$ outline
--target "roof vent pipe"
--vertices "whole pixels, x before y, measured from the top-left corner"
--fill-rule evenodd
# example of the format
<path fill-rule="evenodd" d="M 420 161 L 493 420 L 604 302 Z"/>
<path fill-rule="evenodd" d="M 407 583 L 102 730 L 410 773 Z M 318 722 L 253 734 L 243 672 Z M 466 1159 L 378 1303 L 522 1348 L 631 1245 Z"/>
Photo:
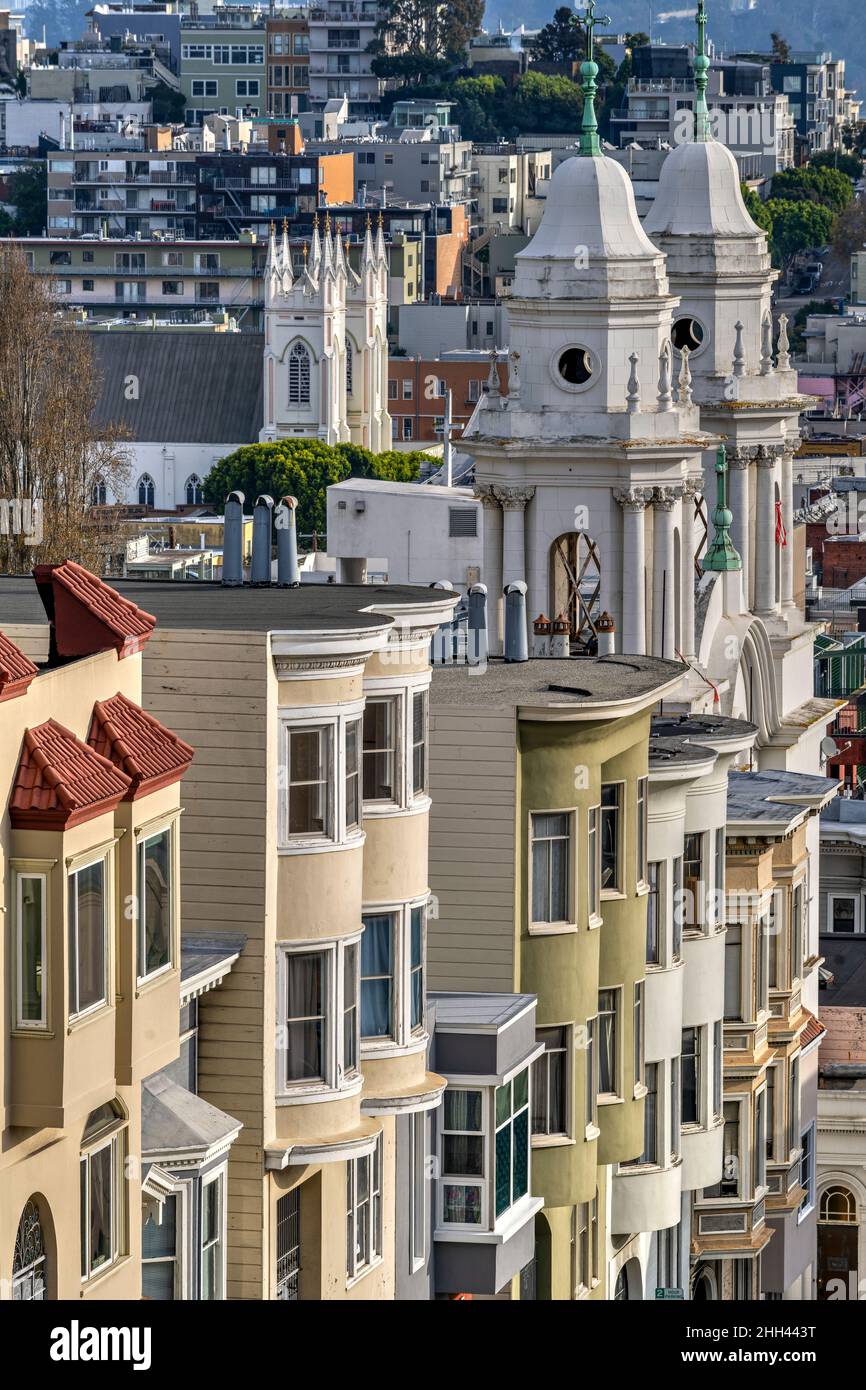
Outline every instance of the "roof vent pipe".
<path fill-rule="evenodd" d="M 505 586 L 505 625 L 504 658 L 506 662 L 525 662 L 529 660 L 528 646 L 526 603 L 527 584 L 521 580 L 511 582 Z"/>
<path fill-rule="evenodd" d="M 597 653 L 598 657 L 615 654 L 615 622 L 612 616 L 606 612 L 602 612 L 597 623 Z"/>
<path fill-rule="evenodd" d="M 287 495 L 281 498 L 275 513 L 275 522 L 277 537 L 277 582 L 280 587 L 298 587 L 300 583 L 297 544 L 296 515 L 297 501 L 295 497 Z"/>
<path fill-rule="evenodd" d="M 251 581 L 256 586 L 266 586 L 271 583 L 272 565 L 272 526 L 274 502 L 270 495 L 262 494 L 256 500 L 253 513 L 253 535 Z"/>
<path fill-rule="evenodd" d="M 562 612 L 551 622 L 550 651 L 550 656 L 554 658 L 562 658 L 570 656 L 570 624 L 567 614 Z"/>
<path fill-rule="evenodd" d="M 551 623 L 543 612 L 535 620 L 533 626 L 532 656 L 536 658 L 546 658 L 550 656 L 550 645 Z"/>
<path fill-rule="evenodd" d="M 487 614 L 487 587 L 482 583 L 476 583 L 468 589 L 468 614 L 467 631 L 468 635 L 467 662 L 470 665 L 486 666 L 488 651 Z"/>
<path fill-rule="evenodd" d="M 243 582 L 243 548 L 244 528 L 243 507 L 245 499 L 243 492 L 235 491 L 227 496 L 224 507 L 223 563 L 222 572 L 222 583 L 227 586 L 240 586 Z"/>

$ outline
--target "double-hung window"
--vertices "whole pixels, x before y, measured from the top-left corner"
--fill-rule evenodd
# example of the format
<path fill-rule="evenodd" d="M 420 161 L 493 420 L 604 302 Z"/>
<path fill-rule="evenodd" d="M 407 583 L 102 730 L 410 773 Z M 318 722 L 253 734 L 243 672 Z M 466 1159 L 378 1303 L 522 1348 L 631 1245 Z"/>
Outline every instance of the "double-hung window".
<path fill-rule="evenodd" d="M 676 1057 L 671 1060 L 670 1085 L 670 1144 L 669 1149 L 672 1160 L 679 1157 L 681 1145 L 681 1058 Z"/>
<path fill-rule="evenodd" d="M 419 690 L 412 693 L 412 728 L 411 733 L 412 755 L 412 779 L 411 788 L 413 797 L 419 797 L 425 794 L 427 790 L 428 694 L 427 690 Z"/>
<path fill-rule="evenodd" d="M 347 1275 L 350 1280 L 359 1277 L 381 1258 L 383 1246 L 382 1227 L 382 1173 L 383 1159 L 382 1138 L 380 1133 L 372 1153 L 347 1162 Z"/>
<path fill-rule="evenodd" d="M 363 1038 L 389 1039 L 394 1037 L 394 993 L 395 913 L 381 913 L 363 916 L 364 931 L 361 941 L 361 1034 Z"/>
<path fill-rule="evenodd" d="M 358 1078 L 360 1061 L 360 1037 L 359 974 L 360 938 L 355 938 L 314 946 L 293 948 L 280 947 L 279 1001 L 279 1027 L 277 1031 L 277 1090 L 289 1104 L 293 1097 L 301 1101 L 306 1093 L 342 1089 L 345 1081 Z"/>
<path fill-rule="evenodd" d="M 108 916 L 107 861 L 104 857 L 69 874 L 68 887 L 69 971 L 69 1016 L 75 1017 L 106 1003 L 108 967 Z"/>
<path fill-rule="evenodd" d="M 798 1210 L 798 1219 L 802 1220 L 813 1207 L 815 1202 L 816 1170 L 816 1159 L 815 1146 L 816 1126 L 814 1121 L 801 1135 L 800 1185 L 804 1190 L 804 1195 Z"/>
<path fill-rule="evenodd" d="M 108 1102 L 90 1114 L 83 1133 L 80 1160 L 80 1218 L 81 1278 L 84 1283 L 113 1263 L 123 1251 L 125 1222 L 121 1185 L 124 1156 L 124 1131 L 120 1128 L 123 1118 L 118 1103 Z"/>
<path fill-rule="evenodd" d="M 317 1082 L 326 1082 L 326 1003 L 328 988 L 328 954 L 321 951 L 288 952 L 285 957 L 286 1042 L 285 1055 L 285 1079 L 287 1084 Z"/>
<path fill-rule="evenodd" d="M 16 944 L 17 969 L 16 1002 L 16 1026 L 21 1029 L 39 1029 L 47 1026 L 47 951 L 46 928 L 47 874 L 18 873 L 16 880 L 16 917 L 17 921 Z"/>
<path fill-rule="evenodd" d="M 556 1136 L 566 1135 L 568 1131 L 567 1090 L 569 1075 L 568 1061 L 569 1053 L 569 1033 L 566 1027 L 543 1028 L 537 1031 L 537 1041 L 544 1044 L 545 1051 L 533 1063 L 532 1086 L 532 1135 Z"/>
<path fill-rule="evenodd" d="M 359 951 L 357 942 L 344 946 L 343 955 L 343 988 L 342 1011 L 343 1037 L 343 1057 L 342 1062 L 344 1074 L 348 1075 L 357 1072 L 359 1063 L 359 1009 L 358 1005 L 359 987 L 358 971 Z"/>
<path fill-rule="evenodd" d="M 367 698 L 363 718 L 363 797 L 365 802 L 399 802 L 398 771 L 398 755 L 399 699 L 394 696 Z"/>
<path fill-rule="evenodd" d="M 203 1178 L 201 1192 L 201 1300 L 221 1300 L 225 1298 L 225 1262 L 224 1258 L 225 1204 L 225 1173 L 223 1169 Z"/>
<path fill-rule="evenodd" d="M 531 816 L 531 923 L 536 924 L 566 924 L 571 920 L 570 905 L 570 878 L 569 867 L 572 856 L 572 817 L 570 812 L 536 813 Z"/>
<path fill-rule="evenodd" d="M 179 1217 L 179 1195 L 169 1195 L 163 1200 L 158 1222 L 154 1210 L 149 1211 L 142 1225 L 142 1296 L 153 1301 L 172 1301 L 180 1297 L 178 1285 L 179 1268 L 178 1259 Z"/>
<path fill-rule="evenodd" d="M 725 905 L 725 862 L 726 840 L 724 827 L 719 827 L 715 833 L 715 925 L 723 925 L 726 916 Z"/>
<path fill-rule="evenodd" d="M 643 1151 L 638 1161 L 642 1164 L 658 1164 L 658 1083 L 659 1063 L 647 1063 L 645 1069 L 645 1082 L 647 1093 L 645 1099 L 644 1122 L 644 1138 Z"/>
<path fill-rule="evenodd" d="M 172 962 L 172 833 L 169 827 L 156 834 L 140 841 L 138 847 L 138 979 L 143 980 L 169 967 Z"/>
<path fill-rule="evenodd" d="M 409 1121 L 410 1225 L 410 1263 L 413 1270 L 419 1268 L 426 1258 L 427 1242 L 428 1173 L 427 1168 L 427 1112 L 417 1111 L 410 1114 Z"/>
<path fill-rule="evenodd" d="M 498 1219 L 505 1211 L 528 1192 L 529 1174 L 529 1068 L 527 1067 L 495 1090 L 495 1215 Z"/>
<path fill-rule="evenodd" d="M 754 1158 L 754 1192 L 757 1197 L 758 1190 L 766 1186 L 766 1136 L 767 1112 L 766 1089 L 758 1094 L 755 1099 Z"/>
<path fill-rule="evenodd" d="M 704 908 L 703 901 L 705 889 L 704 856 L 705 837 L 702 833 L 690 832 L 685 835 L 683 859 L 683 921 L 686 926 L 694 927 L 702 925 L 704 920 Z"/>
<path fill-rule="evenodd" d="M 790 972 L 792 984 L 796 978 L 802 978 L 804 950 L 804 924 L 805 914 L 804 909 L 805 897 L 803 884 L 799 884 L 793 888 L 791 899 L 791 965 Z"/>
<path fill-rule="evenodd" d="M 485 1223 L 486 1162 L 483 1114 L 484 1096 L 480 1089 L 459 1089 L 448 1086 L 443 1099 L 441 1140 L 442 1190 L 442 1224 L 469 1227 L 483 1227 Z"/>
<path fill-rule="evenodd" d="M 640 981 L 634 984 L 633 1011 L 633 1041 L 634 1085 L 635 1089 L 641 1085 L 643 1080 L 644 1058 L 644 982 Z"/>
<path fill-rule="evenodd" d="M 661 948 L 660 929 L 661 925 L 660 904 L 660 873 L 661 865 L 657 860 L 647 864 L 647 879 L 649 890 L 647 897 L 646 958 L 646 964 L 661 964 Z"/>
<path fill-rule="evenodd" d="M 346 730 L 345 792 L 346 800 L 346 831 L 359 829 L 361 822 L 361 766 L 362 720 L 352 720 L 347 723 Z"/>
<path fill-rule="evenodd" d="M 288 781 L 287 838 L 333 838 L 334 809 L 332 788 L 333 742 L 333 725 L 288 728 Z"/>
<path fill-rule="evenodd" d="M 713 1027 L 713 1116 L 716 1120 L 722 1116 L 723 1066 L 723 1026 L 721 1021 L 715 1021 Z"/>
<path fill-rule="evenodd" d="M 602 784 L 600 821 L 601 831 L 601 893 L 623 893 L 622 855 L 622 806 L 624 785 L 621 783 Z"/>
<path fill-rule="evenodd" d="M 585 1125 L 588 1130 L 596 1127 L 597 1116 L 598 1080 L 598 1049 L 597 1045 L 598 1027 L 598 1019 L 594 1017 L 587 1020 L 586 1027 L 585 1095 Z"/>
<path fill-rule="evenodd" d="M 619 1095 L 618 1068 L 618 989 L 606 989 L 599 992 L 598 1013 L 598 1090 L 601 1095 L 614 1096 Z"/>
<path fill-rule="evenodd" d="M 424 988 L 425 966 L 426 905 L 420 904 L 410 908 L 409 976 L 409 987 L 410 1031 L 415 1032 L 423 1029 L 425 1021 L 424 1014 L 425 992 Z"/>
<path fill-rule="evenodd" d="M 694 1026 L 682 1030 L 681 1053 L 682 1100 L 681 1105 L 681 1123 L 688 1125 L 700 1125 L 701 1103 L 700 1099 L 701 1079 L 700 1054 L 700 1030 Z"/>
<path fill-rule="evenodd" d="M 588 814 L 588 865 L 587 870 L 588 912 L 590 919 L 600 917 L 601 856 L 600 839 L 600 821 L 601 807 L 590 807 Z"/>
<path fill-rule="evenodd" d="M 637 876 L 638 883 L 647 883 L 647 838 L 648 816 L 648 777 L 642 777 L 637 779 L 636 824 Z"/>
<path fill-rule="evenodd" d="M 742 987 L 742 927 L 738 924 L 730 924 L 727 928 L 725 939 L 724 993 L 724 1019 L 737 1021 L 742 1019 L 743 996 Z"/>
<path fill-rule="evenodd" d="M 682 950 L 683 928 L 685 916 L 685 905 L 683 887 L 683 857 L 679 856 L 673 860 L 672 895 L 673 906 L 672 915 L 672 936 L 671 957 L 673 962 L 678 962 L 682 957 Z"/>

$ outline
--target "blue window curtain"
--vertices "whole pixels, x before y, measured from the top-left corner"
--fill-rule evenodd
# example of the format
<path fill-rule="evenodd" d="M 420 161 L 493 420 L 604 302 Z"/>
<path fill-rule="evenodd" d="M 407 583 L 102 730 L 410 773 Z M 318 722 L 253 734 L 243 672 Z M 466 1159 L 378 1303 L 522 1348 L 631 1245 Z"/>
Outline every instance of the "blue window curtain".
<path fill-rule="evenodd" d="M 390 914 L 363 917 L 364 931 L 361 942 L 361 1037 L 388 1037 L 392 1034 L 393 994 L 393 918 Z"/>

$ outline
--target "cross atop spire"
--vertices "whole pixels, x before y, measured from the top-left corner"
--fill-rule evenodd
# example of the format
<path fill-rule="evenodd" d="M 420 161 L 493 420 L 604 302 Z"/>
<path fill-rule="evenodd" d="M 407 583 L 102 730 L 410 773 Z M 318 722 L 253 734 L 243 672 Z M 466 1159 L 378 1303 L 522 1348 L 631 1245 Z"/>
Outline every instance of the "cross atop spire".
<path fill-rule="evenodd" d="M 710 121 L 706 98 L 706 91 L 708 83 L 709 60 L 706 53 L 706 32 L 707 18 L 704 0 L 699 0 L 696 16 L 698 35 L 697 49 L 694 64 L 694 79 L 696 92 L 694 136 L 695 142 L 706 143 L 711 139 Z"/>
<path fill-rule="evenodd" d="M 733 518 L 732 514 L 727 504 L 727 464 L 725 447 L 722 443 L 717 450 L 715 469 L 717 476 L 717 501 L 712 518 L 714 530 L 713 540 L 706 553 L 702 563 L 703 570 L 726 572 L 740 570 L 742 566 L 741 559 L 733 544 L 729 533 Z"/>
<path fill-rule="evenodd" d="M 593 36 L 595 27 L 612 23 L 609 16 L 595 15 L 595 0 L 587 0 L 586 13 L 583 22 L 587 37 L 586 58 L 581 65 L 581 88 L 584 100 L 580 142 L 580 156 L 600 157 L 601 153 L 595 109 L 598 67 L 593 58 L 594 44 Z"/>

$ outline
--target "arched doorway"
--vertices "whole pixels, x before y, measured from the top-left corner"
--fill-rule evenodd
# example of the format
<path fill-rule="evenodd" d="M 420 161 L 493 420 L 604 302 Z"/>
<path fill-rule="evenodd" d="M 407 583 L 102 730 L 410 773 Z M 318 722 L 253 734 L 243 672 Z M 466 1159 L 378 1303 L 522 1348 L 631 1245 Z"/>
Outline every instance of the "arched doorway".
<path fill-rule="evenodd" d="M 858 1298 L 858 1254 L 860 1226 L 857 1198 L 850 1189 L 840 1184 L 835 1184 L 826 1188 L 820 1197 L 817 1231 L 817 1298 L 821 1301 L 838 1301 Z"/>
<path fill-rule="evenodd" d="M 13 1263 L 12 1301 L 44 1301 L 47 1296 L 47 1260 L 42 1222 L 37 1202 L 31 1198 L 26 1204 L 22 1213 L 16 1235 Z"/>
<path fill-rule="evenodd" d="M 718 1296 L 715 1273 L 710 1266 L 702 1265 L 697 1268 L 693 1282 L 692 1291 L 692 1301 L 717 1301 Z"/>
<path fill-rule="evenodd" d="M 597 625 L 601 612 L 601 563 L 597 543 L 588 533 L 577 531 L 563 534 L 554 541 L 550 550 L 550 617 L 555 618 L 563 612 L 569 620 L 570 650 L 572 655 L 591 655 L 597 652 Z"/>
<path fill-rule="evenodd" d="M 618 1272 L 614 1287 L 613 1301 L 641 1301 L 641 1274 L 639 1260 L 632 1258 L 625 1263 Z"/>

